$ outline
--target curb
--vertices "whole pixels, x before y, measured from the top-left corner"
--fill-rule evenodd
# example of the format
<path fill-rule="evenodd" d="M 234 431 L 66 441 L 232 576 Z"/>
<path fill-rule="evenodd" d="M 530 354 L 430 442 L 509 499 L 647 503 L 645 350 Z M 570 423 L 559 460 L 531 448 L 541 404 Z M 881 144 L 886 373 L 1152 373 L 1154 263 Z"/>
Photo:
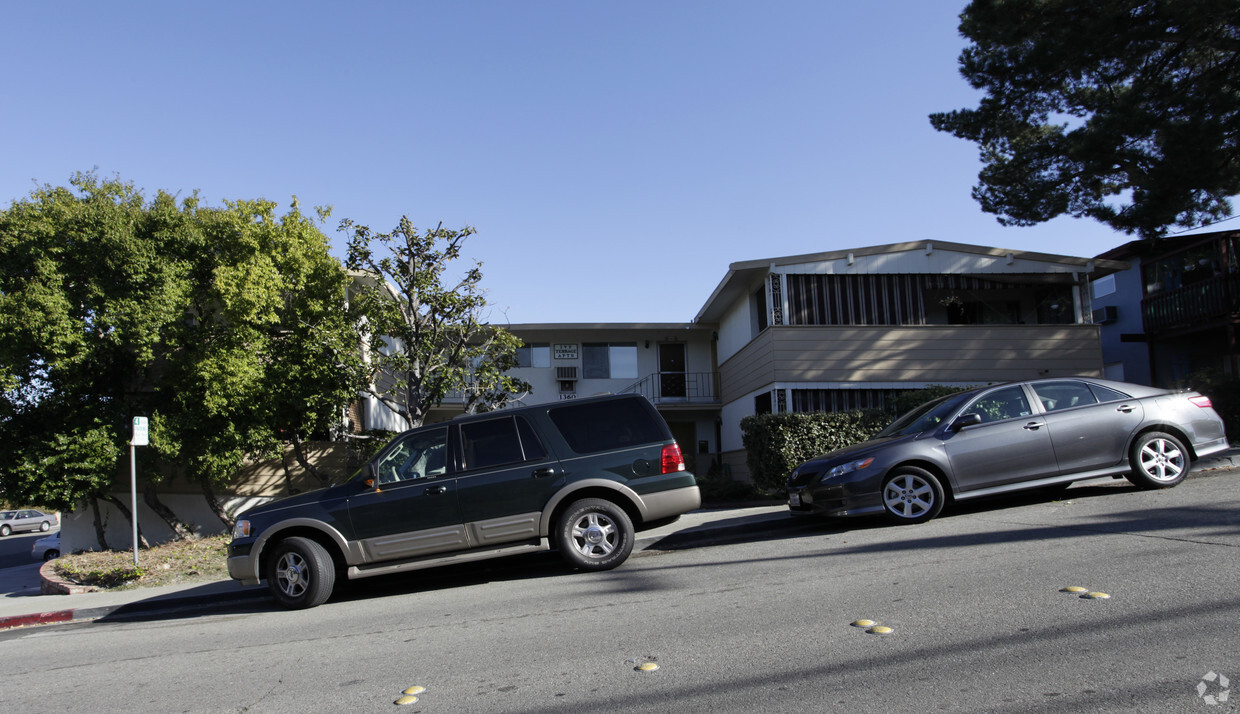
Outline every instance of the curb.
<path fill-rule="evenodd" d="M 55 571 L 54 565 L 55 561 L 51 560 L 44 563 L 39 569 L 41 593 L 45 595 L 56 595 L 61 594 L 65 595 L 98 592 L 98 588 L 94 586 L 81 585 L 67 581 L 59 576 Z"/>

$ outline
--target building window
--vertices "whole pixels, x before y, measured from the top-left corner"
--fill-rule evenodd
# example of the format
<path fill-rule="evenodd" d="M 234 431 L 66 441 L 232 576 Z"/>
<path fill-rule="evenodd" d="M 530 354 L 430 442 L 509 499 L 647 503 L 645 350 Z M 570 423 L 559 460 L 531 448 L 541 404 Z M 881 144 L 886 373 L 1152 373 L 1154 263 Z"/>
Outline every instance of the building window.
<path fill-rule="evenodd" d="M 792 412 L 836 412 L 872 409 L 881 410 L 889 410 L 894 406 L 895 400 L 899 395 L 909 390 L 887 389 L 793 389 L 792 394 Z"/>
<path fill-rule="evenodd" d="M 583 343 L 582 348 L 582 371 L 584 379 L 636 379 L 638 376 L 637 343 Z"/>
<path fill-rule="evenodd" d="M 546 368 L 551 366 L 551 353 L 549 343 L 533 343 L 531 344 L 526 344 L 519 348 L 517 352 L 518 362 L 518 367 L 523 367 Z"/>

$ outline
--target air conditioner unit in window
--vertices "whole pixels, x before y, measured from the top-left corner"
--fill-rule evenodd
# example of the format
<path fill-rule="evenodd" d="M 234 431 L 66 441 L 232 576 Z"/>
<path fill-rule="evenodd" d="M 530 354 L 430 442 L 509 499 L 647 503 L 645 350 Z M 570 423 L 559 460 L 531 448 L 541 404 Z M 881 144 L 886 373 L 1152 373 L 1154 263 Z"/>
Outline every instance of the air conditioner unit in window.
<path fill-rule="evenodd" d="M 1092 322 L 1095 324 L 1107 324 L 1115 322 L 1117 318 L 1117 310 L 1116 306 L 1106 306 L 1092 311 Z"/>
<path fill-rule="evenodd" d="M 556 367 L 556 378 L 559 380 L 577 380 L 578 367 L 574 366 L 569 366 L 567 367 Z"/>

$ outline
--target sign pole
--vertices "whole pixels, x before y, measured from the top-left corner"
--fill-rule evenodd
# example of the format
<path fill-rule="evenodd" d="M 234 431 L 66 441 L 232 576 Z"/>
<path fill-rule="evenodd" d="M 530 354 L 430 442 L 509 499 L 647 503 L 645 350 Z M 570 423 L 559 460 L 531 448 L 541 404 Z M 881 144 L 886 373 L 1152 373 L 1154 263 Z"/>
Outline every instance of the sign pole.
<path fill-rule="evenodd" d="M 131 497 L 132 529 L 132 538 L 135 569 L 139 564 L 138 519 L 136 484 L 136 446 L 131 441 L 130 448 L 131 476 Z"/>
<path fill-rule="evenodd" d="M 146 417 L 133 417 L 133 433 L 130 443 L 131 485 L 132 537 L 135 569 L 139 566 L 138 510 L 136 480 L 136 446 L 148 446 L 148 421 Z"/>

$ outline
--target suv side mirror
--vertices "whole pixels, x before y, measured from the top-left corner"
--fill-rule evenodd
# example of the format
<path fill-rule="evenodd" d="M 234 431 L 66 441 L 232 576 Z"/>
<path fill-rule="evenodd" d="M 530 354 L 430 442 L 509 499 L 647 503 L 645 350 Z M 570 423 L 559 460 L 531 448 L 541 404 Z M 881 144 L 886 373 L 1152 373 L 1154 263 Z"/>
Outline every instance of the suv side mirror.
<path fill-rule="evenodd" d="M 981 415 L 977 413 L 968 413 L 960 416 L 951 423 L 950 430 L 954 432 L 966 427 L 982 423 Z"/>

